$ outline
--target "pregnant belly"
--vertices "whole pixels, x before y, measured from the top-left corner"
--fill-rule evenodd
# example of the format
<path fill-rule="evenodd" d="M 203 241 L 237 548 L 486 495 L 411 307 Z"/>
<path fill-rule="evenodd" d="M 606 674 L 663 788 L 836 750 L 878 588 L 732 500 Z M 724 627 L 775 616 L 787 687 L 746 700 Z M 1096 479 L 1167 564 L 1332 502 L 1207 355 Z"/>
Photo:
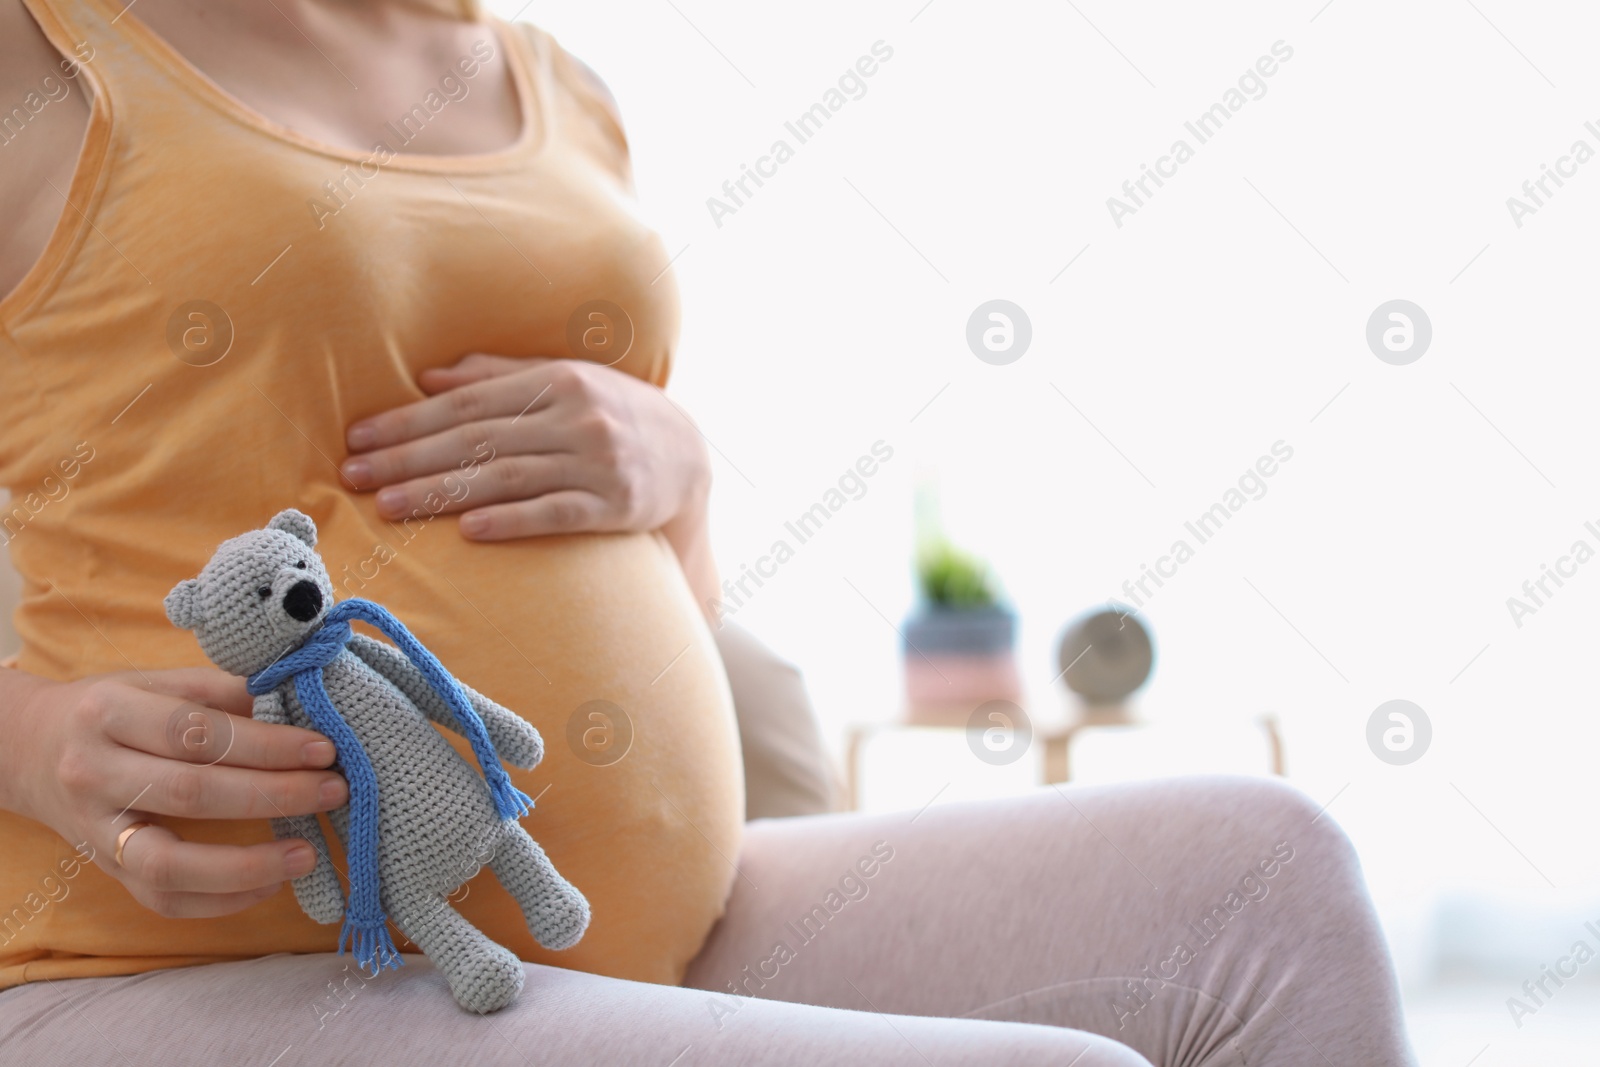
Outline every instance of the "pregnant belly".
<path fill-rule="evenodd" d="M 466 542 L 444 517 L 409 531 L 373 520 L 361 502 L 340 496 L 319 518 L 321 553 L 342 597 L 361 596 L 386 605 L 458 678 L 531 721 L 545 738 L 546 758 L 534 771 L 509 770 L 515 783 L 537 801 L 522 823 L 559 869 L 592 902 L 592 925 L 579 946 L 554 954 L 536 946 L 515 903 L 486 868 L 452 898 L 462 915 L 525 959 L 637 980 L 676 983 L 720 912 L 734 873 L 743 811 L 742 772 L 732 706 L 716 647 L 666 540 L 658 534 L 581 535 L 485 545 Z M 240 915 L 208 920 L 165 920 L 139 907 L 111 877 L 91 865 L 73 878 L 71 899 L 41 911 L 18 939 L 0 947 L 0 969 L 19 952 L 69 953 L 136 960 L 252 956 L 282 951 L 333 951 L 337 927 L 313 925 L 286 891 Z M 21 667 L 59 676 L 127 668 L 126 656 L 147 668 L 205 663 L 191 635 L 166 624 L 159 603 L 174 576 L 158 575 L 132 594 L 125 588 L 89 610 L 108 640 L 98 659 L 84 654 L 97 645 L 78 617 L 70 634 L 51 646 L 47 603 L 18 617 L 26 640 Z M 72 849 L 51 832 L 29 821 L 0 813 L 0 901 L 29 892 L 29 874 L 52 869 Z M 238 842 L 271 839 L 267 823 L 164 819 L 160 820 L 191 840 Z M 218 538 L 204 532 L 184 553 L 203 563 Z M 331 854 L 340 872 L 346 868 L 338 839 L 329 833 Z M 446 738 L 470 761 L 469 744 L 450 733 Z M 95 586 L 87 572 L 80 587 L 87 599 Z M 52 573 L 72 572 L 71 560 L 60 559 Z M 71 654 L 80 670 L 58 661 Z"/>
<path fill-rule="evenodd" d="M 405 548 L 364 588 L 350 593 L 389 603 L 460 679 L 533 722 L 545 739 L 546 758 L 534 772 L 512 771 L 514 781 L 537 802 L 523 824 L 564 875 L 589 898 L 594 913 L 590 930 L 579 945 L 556 955 L 537 948 L 512 898 L 484 871 L 458 896 L 461 913 L 523 957 L 619 976 L 675 983 L 720 912 L 733 876 L 743 809 L 742 775 L 736 727 L 719 655 L 667 542 L 657 535 L 591 535 L 488 545 L 467 543 L 448 525 L 415 537 L 416 567 L 402 582 L 385 572 L 405 561 Z M 470 761 L 468 743 L 451 733 L 449 740 Z"/>

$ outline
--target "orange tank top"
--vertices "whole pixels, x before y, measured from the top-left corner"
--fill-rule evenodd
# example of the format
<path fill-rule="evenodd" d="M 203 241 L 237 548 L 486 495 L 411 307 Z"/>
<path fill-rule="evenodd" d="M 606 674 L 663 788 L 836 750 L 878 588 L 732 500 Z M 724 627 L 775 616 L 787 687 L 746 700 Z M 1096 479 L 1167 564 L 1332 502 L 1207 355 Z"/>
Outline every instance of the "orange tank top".
<path fill-rule="evenodd" d="M 115 0 L 26 0 L 48 37 L 94 83 L 93 113 L 62 216 L 39 262 L 0 304 L 0 480 L 12 493 L 0 530 L 25 586 L 16 618 L 22 670 L 60 679 L 107 671 L 205 665 L 194 637 L 165 620 L 162 599 L 175 582 L 197 573 L 218 543 L 293 505 L 316 519 L 320 551 L 342 592 L 384 603 L 462 680 L 530 719 L 547 739 L 543 765 L 511 776 L 539 805 L 523 824 L 594 906 L 591 930 L 577 947 L 555 955 L 535 945 L 514 903 L 486 869 L 457 897 L 464 916 L 525 959 L 639 980 L 676 983 L 720 912 L 732 879 L 743 805 L 736 725 L 716 645 L 662 534 L 562 536 L 486 545 L 462 539 L 451 516 L 425 512 L 393 524 L 340 484 L 345 428 L 355 420 L 421 398 L 415 375 L 473 352 L 572 357 L 567 324 L 584 304 L 605 300 L 627 312 L 634 341 L 617 368 L 659 385 L 667 379 L 679 319 L 666 250 L 633 209 L 626 140 L 571 58 L 543 31 L 488 19 L 487 47 L 505 50 L 524 126 L 515 145 L 485 154 L 440 157 L 404 153 L 407 124 L 433 120 L 451 101 L 432 92 L 392 125 L 395 140 L 361 153 L 318 144 L 253 112 L 196 70 Z M 215 919 L 166 919 L 144 909 L 114 879 L 41 824 L 0 812 L 0 988 L 36 979 L 118 974 L 280 952 L 332 952 L 338 927 L 313 924 L 288 890 L 242 913 Z M 596 699 L 618 706 L 632 723 L 631 748 L 616 762 L 580 758 L 574 714 Z M 243 843 L 272 839 L 267 822 L 157 819 L 190 840 Z"/>

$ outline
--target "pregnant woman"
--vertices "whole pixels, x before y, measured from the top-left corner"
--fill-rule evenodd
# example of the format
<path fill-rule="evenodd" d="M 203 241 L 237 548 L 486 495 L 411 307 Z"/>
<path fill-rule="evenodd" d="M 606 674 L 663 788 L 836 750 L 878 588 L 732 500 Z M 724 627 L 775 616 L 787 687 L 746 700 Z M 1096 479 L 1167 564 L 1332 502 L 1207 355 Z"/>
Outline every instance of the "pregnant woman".
<path fill-rule="evenodd" d="M 1409 1064 L 1393 975 L 1349 841 L 1311 801 L 1278 783 L 1220 779 L 1043 792 L 1020 800 L 742 824 L 740 748 L 726 678 L 702 607 L 717 591 L 704 520 L 710 468 L 694 424 L 661 394 L 674 358 L 679 309 L 665 248 L 635 213 L 626 138 L 604 85 L 545 32 L 434 0 L 0 0 L 0 479 L 13 497 L 0 525 L 24 584 L 16 668 L 0 672 L 0 1059 L 10 1064 L 623 1063 Z M 484 873 L 454 899 L 461 913 L 528 962 L 522 999 L 493 1017 L 462 1013 L 424 958 L 371 980 L 332 953 L 337 927 L 312 924 L 281 885 L 313 866 L 305 841 L 273 841 L 267 819 L 337 809 L 348 797 L 326 740 L 308 730 L 252 722 L 242 682 L 207 668 L 191 636 L 165 621 L 162 597 L 227 538 L 292 505 L 314 516 L 339 593 L 385 603 L 465 681 L 532 720 L 550 742 L 544 765 L 517 780 L 540 803 L 525 825 L 594 907 L 588 936 L 560 955 L 533 943 L 512 900 Z M 598 767 L 565 741 L 573 711 L 594 700 L 627 710 L 633 734 L 626 758 Z"/>

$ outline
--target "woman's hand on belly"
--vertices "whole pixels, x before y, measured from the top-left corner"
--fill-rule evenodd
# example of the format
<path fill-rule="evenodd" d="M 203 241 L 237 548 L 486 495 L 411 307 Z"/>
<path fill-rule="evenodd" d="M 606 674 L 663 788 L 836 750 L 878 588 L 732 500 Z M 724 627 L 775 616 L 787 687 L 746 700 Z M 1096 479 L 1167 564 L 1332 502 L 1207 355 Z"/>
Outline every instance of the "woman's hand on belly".
<path fill-rule="evenodd" d="M 127 839 L 121 865 L 115 861 L 116 839 L 124 828 L 153 814 L 196 819 L 261 819 L 331 810 L 347 802 L 345 780 L 328 769 L 334 758 L 333 744 L 320 734 L 299 727 L 255 722 L 243 681 L 213 668 L 105 674 L 62 684 L 7 670 L 0 714 L 0 804 L 49 827 L 74 846 L 88 845 L 97 864 L 124 884 L 137 901 L 163 916 L 196 918 L 234 913 L 261 901 L 312 868 L 316 857 L 307 841 L 294 839 L 242 846 L 185 842 L 160 825 L 140 830 Z"/>
<path fill-rule="evenodd" d="M 359 422 L 349 427 L 344 475 L 358 488 L 379 490 L 376 503 L 381 516 L 397 521 L 415 513 L 462 512 L 461 530 L 469 539 L 491 541 L 550 534 L 598 531 L 649 531 L 667 527 L 687 514 L 703 513 L 710 482 L 709 457 L 697 427 L 657 387 L 611 367 L 572 359 L 514 358 L 473 354 L 449 368 L 424 371 L 418 382 L 429 397 Z"/>

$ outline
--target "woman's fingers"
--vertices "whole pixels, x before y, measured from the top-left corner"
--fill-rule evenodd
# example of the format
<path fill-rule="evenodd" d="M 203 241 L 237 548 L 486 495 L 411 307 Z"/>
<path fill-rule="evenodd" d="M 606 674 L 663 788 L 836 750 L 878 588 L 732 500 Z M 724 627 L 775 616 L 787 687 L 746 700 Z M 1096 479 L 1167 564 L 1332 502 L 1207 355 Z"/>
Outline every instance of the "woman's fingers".
<path fill-rule="evenodd" d="M 118 676 L 128 683 L 155 692 L 202 704 L 234 714 L 248 717 L 252 714 L 253 698 L 248 692 L 244 679 L 213 668 L 186 668 L 145 672 Z"/>
<path fill-rule="evenodd" d="M 243 846 L 187 842 L 165 827 L 153 824 L 135 831 L 125 842 L 122 865 L 125 874 L 145 890 L 157 894 L 240 894 L 274 888 L 309 872 L 318 858 L 309 843 L 302 839 L 288 839 Z"/>
<path fill-rule="evenodd" d="M 574 485 L 576 457 L 565 454 L 504 455 L 480 469 L 470 478 L 453 474 L 422 476 L 387 486 L 378 492 L 374 503 L 380 516 L 397 522 L 411 516 L 420 518 L 443 513 L 456 513 L 485 505 L 535 496 Z"/>
<path fill-rule="evenodd" d="M 221 765 L 198 765 L 148 755 L 129 749 L 121 749 L 125 758 L 114 761 L 110 769 L 112 799 L 126 797 L 121 803 L 159 814 L 198 819 L 261 819 L 312 814 L 340 807 L 348 801 L 348 788 L 344 778 L 330 771 L 255 770 Z"/>
<path fill-rule="evenodd" d="M 479 379 L 419 401 L 386 411 L 352 425 L 347 432 L 347 445 L 352 452 L 364 452 L 413 440 L 464 424 L 505 417 L 520 418 L 551 404 L 559 391 L 546 365 L 524 369 L 517 377 L 518 388 L 508 388 L 507 376 Z"/>
<path fill-rule="evenodd" d="M 493 541 L 525 537 L 621 528 L 604 525 L 607 503 L 596 494 L 581 490 L 559 490 L 532 499 L 492 505 L 467 512 L 460 520 L 462 534 L 472 540 Z"/>
<path fill-rule="evenodd" d="M 466 356 L 451 367 L 426 369 L 418 377 L 418 383 L 425 393 L 432 395 L 462 385 L 490 378 L 501 377 L 550 362 L 546 357 L 517 358 L 477 353 Z"/>
<path fill-rule="evenodd" d="M 530 417 L 517 421 L 510 417 L 461 424 L 418 439 L 349 457 L 341 466 L 342 473 L 357 489 L 375 489 L 430 475 L 451 476 L 457 483 L 475 478 L 484 467 L 506 455 L 538 455 L 573 451 L 573 431 L 555 422 Z"/>
<path fill-rule="evenodd" d="M 374 506 L 380 515 L 396 522 L 460 511 L 464 537 L 490 541 L 551 534 L 657 529 L 681 512 L 708 479 L 704 449 L 693 425 L 653 386 L 614 369 L 573 359 L 517 360 L 477 354 L 424 377 L 429 398 L 364 420 L 351 427 L 347 441 L 352 452 L 342 469 L 355 487 L 379 490 Z"/>
<path fill-rule="evenodd" d="M 102 715 L 106 736 L 120 745 L 151 755 L 202 765 L 223 764 L 234 767 L 274 770 L 320 769 L 331 766 L 336 755 L 333 744 L 321 733 L 295 726 L 262 722 L 216 709 L 190 699 L 178 700 L 166 695 L 129 690 L 127 698 L 108 707 Z"/>

